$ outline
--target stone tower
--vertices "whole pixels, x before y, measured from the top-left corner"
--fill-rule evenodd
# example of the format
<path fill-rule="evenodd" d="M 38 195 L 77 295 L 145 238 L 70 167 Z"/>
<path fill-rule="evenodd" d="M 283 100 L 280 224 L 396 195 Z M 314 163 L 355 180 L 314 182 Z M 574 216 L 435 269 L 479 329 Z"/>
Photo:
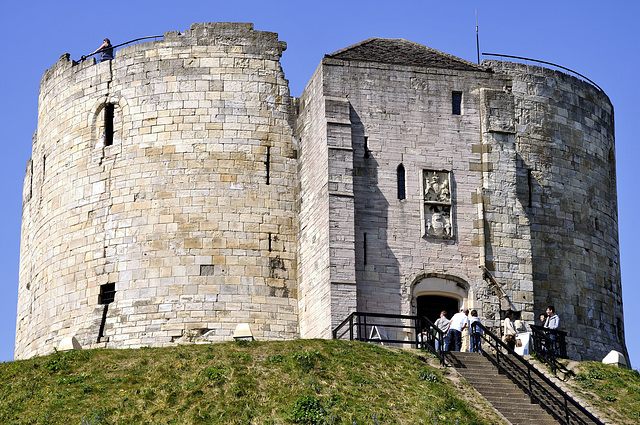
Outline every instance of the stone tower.
<path fill-rule="evenodd" d="M 477 309 L 483 322 L 499 332 L 500 318 L 508 308 L 517 311 L 521 319 L 530 324 L 549 305 L 554 305 L 568 334 L 569 356 L 575 359 L 602 359 L 612 348 L 625 353 L 617 229 L 613 108 L 607 96 L 600 90 L 572 76 L 548 69 L 506 62 L 486 61 L 480 66 L 405 40 L 387 40 L 373 38 L 325 56 L 300 98 L 297 131 L 300 135 L 300 232 L 299 245 L 300 319 L 302 336 L 325 335 L 352 311 L 428 316 L 434 321 L 443 309 L 452 313 L 463 307 Z M 318 299 L 330 300 L 330 308 L 317 308 Z"/>
<path fill-rule="evenodd" d="M 274 33 L 253 31 L 251 24 L 197 24 L 184 33 L 166 32 L 164 40 L 130 46 L 117 51 L 117 59 L 96 64 L 91 60 L 76 64 L 66 55 L 44 74 L 40 88 L 38 126 L 25 180 L 16 358 L 48 353 L 66 335 L 74 335 L 83 346 L 132 347 L 229 338 L 238 323 L 250 322 L 256 339 L 296 338 L 299 334 L 296 285 L 296 164 L 288 85 L 278 60 L 286 46 Z"/>
<path fill-rule="evenodd" d="M 67 55 L 44 74 L 40 89 L 38 126 L 25 179 L 16 355 L 17 359 L 47 353 L 65 337 L 74 335 L 84 347 L 133 347 L 230 339 L 237 324 L 246 322 L 257 339 L 329 338 L 334 327 L 353 311 L 433 316 L 443 309 L 476 308 L 486 325 L 498 330 L 501 313 L 512 308 L 528 324 L 551 303 L 560 315 L 572 359 L 599 359 L 612 349 L 625 352 L 618 247 L 613 108 L 603 91 L 577 78 L 553 70 L 507 62 L 484 61 L 481 66 L 405 40 L 370 39 L 325 56 L 299 99 L 292 99 L 278 59 L 286 46 L 274 33 L 254 31 L 250 24 L 194 24 L 190 31 L 166 33 L 163 40 L 122 48 L 111 61 L 74 63 Z"/>

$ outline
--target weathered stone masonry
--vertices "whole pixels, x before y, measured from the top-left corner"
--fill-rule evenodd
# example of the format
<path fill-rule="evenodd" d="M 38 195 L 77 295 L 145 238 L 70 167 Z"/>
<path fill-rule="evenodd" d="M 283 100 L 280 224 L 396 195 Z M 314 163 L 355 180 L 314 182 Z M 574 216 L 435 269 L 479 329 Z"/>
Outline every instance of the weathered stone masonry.
<path fill-rule="evenodd" d="M 488 61 L 479 66 L 408 41 L 371 39 L 324 57 L 300 98 L 292 99 L 278 59 L 287 46 L 273 33 L 254 31 L 250 24 L 194 24 L 188 32 L 167 32 L 163 40 L 122 48 L 111 61 L 74 63 L 66 54 L 43 77 L 40 89 L 38 125 L 25 179 L 16 352 L 17 359 L 47 353 L 65 337 L 73 335 L 86 347 L 132 347 L 228 340 L 238 323 L 248 323 L 256 339 L 329 338 L 331 329 L 353 311 L 425 315 L 424 305 L 445 299 L 455 308 L 474 307 L 487 324 L 497 329 L 501 312 L 512 307 L 529 323 L 548 304 L 554 304 L 570 337 L 570 356 L 597 360 L 613 348 L 625 352 L 617 232 L 613 108 L 604 93 L 574 77 L 539 67 Z"/>

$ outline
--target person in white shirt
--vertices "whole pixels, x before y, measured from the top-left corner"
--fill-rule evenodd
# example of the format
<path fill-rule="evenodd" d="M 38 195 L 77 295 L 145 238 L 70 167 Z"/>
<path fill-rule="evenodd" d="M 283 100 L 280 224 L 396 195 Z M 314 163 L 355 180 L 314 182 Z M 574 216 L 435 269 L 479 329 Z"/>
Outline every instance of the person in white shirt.
<path fill-rule="evenodd" d="M 504 320 L 504 341 L 507 345 L 507 346 L 513 350 L 515 347 L 516 341 L 515 339 L 517 332 L 513 323 L 514 312 L 511 310 L 507 310 Z"/>
<path fill-rule="evenodd" d="M 449 347 L 451 351 L 460 351 L 462 344 L 462 330 L 468 326 L 468 317 L 469 309 L 464 309 L 463 311 L 455 314 L 452 318 L 450 322 L 449 335 Z"/>
<path fill-rule="evenodd" d="M 544 327 L 550 329 L 558 329 L 560 321 L 559 316 L 555 314 L 555 310 L 554 306 L 548 306 L 546 310 L 547 317 L 545 323 L 544 322 Z"/>
<path fill-rule="evenodd" d="M 549 305 L 546 310 L 547 318 L 544 324 L 544 328 L 551 330 L 557 330 L 559 326 L 560 322 L 559 316 L 555 312 L 554 306 Z M 551 346 L 550 348 L 552 352 L 557 353 L 557 346 L 556 341 L 557 337 L 555 333 L 546 332 L 551 341 Z"/>

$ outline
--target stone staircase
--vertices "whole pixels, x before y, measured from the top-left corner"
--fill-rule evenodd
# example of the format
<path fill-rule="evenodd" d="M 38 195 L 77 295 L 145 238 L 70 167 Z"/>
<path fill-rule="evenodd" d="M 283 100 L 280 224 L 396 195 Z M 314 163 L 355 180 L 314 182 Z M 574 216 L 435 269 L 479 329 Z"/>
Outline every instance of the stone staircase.
<path fill-rule="evenodd" d="M 451 352 L 447 354 L 447 363 L 453 366 L 469 384 L 473 386 L 499 413 L 513 425 L 558 425 L 559 423 L 538 404 L 532 404 L 528 395 L 515 384 L 505 375 L 499 374 L 497 368 L 483 355 L 475 353 Z"/>

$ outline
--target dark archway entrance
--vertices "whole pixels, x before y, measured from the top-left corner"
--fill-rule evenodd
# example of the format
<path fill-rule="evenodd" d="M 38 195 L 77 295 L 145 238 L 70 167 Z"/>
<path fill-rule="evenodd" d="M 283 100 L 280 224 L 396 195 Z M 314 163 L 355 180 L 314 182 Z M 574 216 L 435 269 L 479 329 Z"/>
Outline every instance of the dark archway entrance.
<path fill-rule="evenodd" d="M 440 316 L 440 311 L 447 310 L 447 317 L 450 319 L 452 315 L 459 311 L 459 300 L 450 297 L 434 295 L 417 296 L 417 315 L 421 317 L 425 317 L 434 323 Z"/>

